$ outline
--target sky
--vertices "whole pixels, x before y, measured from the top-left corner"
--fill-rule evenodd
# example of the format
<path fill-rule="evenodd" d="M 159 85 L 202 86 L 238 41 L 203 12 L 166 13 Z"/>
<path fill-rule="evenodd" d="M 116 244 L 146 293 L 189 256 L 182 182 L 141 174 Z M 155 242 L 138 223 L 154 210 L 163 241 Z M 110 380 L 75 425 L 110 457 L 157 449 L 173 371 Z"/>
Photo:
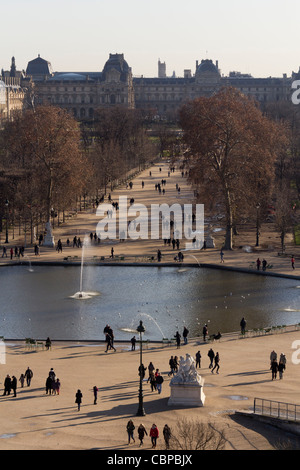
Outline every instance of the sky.
<path fill-rule="evenodd" d="M 300 50 L 299 45 L 300 33 L 299 22 L 300 0 L 213 0 L 150 0 L 59 0 L 14 0 L 13 4 L 5 0 L 0 0 L 1 37 L 0 42 L 0 69 L 9 70 L 12 56 L 16 59 L 17 70 L 26 69 L 28 62 L 39 55 L 50 62 L 54 72 L 84 71 L 91 72 L 102 71 L 110 53 L 122 53 L 135 76 L 156 77 L 158 73 L 158 59 L 166 63 L 167 77 L 174 73 L 181 78 L 185 69 L 190 69 L 195 72 L 196 62 L 205 59 L 217 60 L 222 74 L 227 75 L 231 71 L 250 73 L 255 77 L 282 77 L 283 73 L 291 76 L 292 71 L 298 71 L 300 64 Z"/>

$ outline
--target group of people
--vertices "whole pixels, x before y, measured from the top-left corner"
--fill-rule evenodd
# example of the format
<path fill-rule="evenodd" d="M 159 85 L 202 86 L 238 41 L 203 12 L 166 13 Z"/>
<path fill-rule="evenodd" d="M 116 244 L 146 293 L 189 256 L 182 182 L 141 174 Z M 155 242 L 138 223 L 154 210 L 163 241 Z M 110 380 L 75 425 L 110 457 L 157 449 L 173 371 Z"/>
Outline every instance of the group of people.
<path fill-rule="evenodd" d="M 46 380 L 46 394 L 53 395 L 59 395 L 60 391 L 60 385 L 61 387 L 60 381 L 56 376 L 55 372 L 54 371 L 52 367 L 49 372 L 48 376 Z"/>
<path fill-rule="evenodd" d="M 149 431 L 149 436 L 151 439 L 152 448 L 155 449 L 157 445 L 157 440 L 159 437 L 159 431 L 157 426 L 154 422 L 151 427 Z M 132 440 L 135 444 L 134 432 L 136 428 L 133 422 L 133 420 L 129 420 L 127 424 L 126 429 L 128 436 L 128 446 Z M 166 423 L 163 429 L 163 435 L 166 449 L 169 449 L 170 444 L 170 440 L 172 435 L 170 427 Z M 142 446 L 144 443 L 144 439 L 148 434 L 145 426 L 141 423 L 137 429 L 137 432 L 140 443 L 139 445 Z"/>
<path fill-rule="evenodd" d="M 113 349 L 116 353 L 116 349 L 114 346 L 114 336 L 113 329 L 107 324 L 104 329 L 103 331 L 105 335 L 105 340 L 107 345 L 106 348 L 105 352 L 107 353 L 109 349 L 110 350 Z"/>
<path fill-rule="evenodd" d="M 277 361 L 277 353 L 273 350 L 270 355 L 270 368 L 272 375 L 272 380 L 273 380 L 277 378 L 277 373 L 279 373 L 279 378 L 282 379 L 283 377 L 283 373 L 286 368 L 286 362 L 287 362 L 285 354 L 283 353 L 280 354 L 279 361 Z"/>
<path fill-rule="evenodd" d="M 16 246 L 15 248 L 11 247 L 9 252 L 10 254 L 10 259 L 13 259 L 13 256 L 20 258 L 20 257 L 24 257 L 25 248 L 24 246 L 18 247 Z M 2 258 L 7 257 L 8 257 L 7 250 L 6 246 L 3 245 L 2 252 Z"/>
<path fill-rule="evenodd" d="M 10 395 L 12 391 L 15 398 L 17 395 L 17 380 L 14 374 L 11 378 L 9 374 L 8 373 L 4 381 L 4 389 L 3 396 Z M 32 377 L 33 377 L 33 373 L 31 369 L 28 367 L 25 372 L 21 374 L 19 379 L 22 389 L 24 386 L 25 380 L 28 386 L 30 386 Z"/>
<path fill-rule="evenodd" d="M 260 270 L 261 265 L 262 266 L 262 270 L 265 271 L 266 271 L 267 265 L 267 261 L 264 259 L 261 261 L 259 257 L 256 261 L 256 264 L 257 270 Z"/>

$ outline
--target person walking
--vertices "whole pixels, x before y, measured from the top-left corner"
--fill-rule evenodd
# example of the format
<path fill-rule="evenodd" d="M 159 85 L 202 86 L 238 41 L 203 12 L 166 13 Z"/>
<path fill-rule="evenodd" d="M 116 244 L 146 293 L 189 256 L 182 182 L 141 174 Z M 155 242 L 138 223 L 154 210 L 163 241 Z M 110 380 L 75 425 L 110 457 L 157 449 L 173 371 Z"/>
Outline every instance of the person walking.
<path fill-rule="evenodd" d="M 75 396 L 75 403 L 77 404 L 78 410 L 79 412 L 80 410 L 80 409 L 82 401 L 83 396 L 81 391 L 82 390 L 78 389 Z"/>
<path fill-rule="evenodd" d="M 283 373 L 285 369 L 285 367 L 286 367 L 284 362 L 280 361 L 279 360 L 278 369 L 279 375 L 279 379 L 282 379 L 283 377 Z"/>
<path fill-rule="evenodd" d="M 148 372 L 149 376 L 147 380 L 147 382 L 150 381 L 151 375 L 152 373 L 154 376 L 154 372 L 155 368 L 152 362 L 150 361 L 149 365 L 148 366 Z"/>
<path fill-rule="evenodd" d="M 216 373 L 218 374 L 219 372 L 220 365 L 219 367 L 219 365 L 220 359 L 218 351 L 215 356 L 214 361 L 215 364 L 211 371 L 212 374 L 216 368 L 217 369 Z"/>
<path fill-rule="evenodd" d="M 45 385 L 46 389 L 46 393 L 47 395 L 49 391 L 49 395 L 51 395 L 53 387 L 53 381 L 49 374 L 48 377 L 47 377 Z"/>
<path fill-rule="evenodd" d="M 11 389 L 12 389 L 14 393 L 14 397 L 18 396 L 16 395 L 17 385 L 17 380 L 15 376 L 12 376 L 11 383 Z"/>
<path fill-rule="evenodd" d="M 116 351 L 116 350 L 114 346 L 113 347 L 113 342 L 112 338 L 110 334 L 106 333 L 106 340 L 107 346 L 105 352 L 106 354 L 109 349 L 114 349 L 115 353 Z"/>
<path fill-rule="evenodd" d="M 168 374 L 168 376 L 173 375 L 174 375 L 174 359 L 172 355 L 169 361 L 170 371 Z"/>
<path fill-rule="evenodd" d="M 276 379 L 277 377 L 278 368 L 278 364 L 276 359 L 274 359 L 271 364 L 272 380 Z"/>
<path fill-rule="evenodd" d="M 159 395 L 160 394 L 161 394 L 162 389 L 162 385 L 164 381 L 164 380 L 160 373 L 158 372 L 157 376 L 156 377 L 156 387 Z"/>
<path fill-rule="evenodd" d="M 24 386 L 25 379 L 25 375 L 22 373 L 20 376 L 19 380 L 21 385 L 21 388 L 25 387 Z"/>
<path fill-rule="evenodd" d="M 210 358 L 210 362 L 209 366 L 210 370 L 213 366 L 213 362 L 215 355 L 215 354 L 212 348 L 210 348 L 210 350 L 208 352 L 208 357 Z"/>
<path fill-rule="evenodd" d="M 153 424 L 150 430 L 150 434 L 149 432 L 151 438 L 152 448 L 156 448 L 157 442 L 157 440 L 159 436 L 159 431 L 156 425 L 157 424 Z"/>
<path fill-rule="evenodd" d="M 223 249 L 221 249 L 220 254 L 220 262 L 223 263 L 224 263 L 224 254 Z"/>
<path fill-rule="evenodd" d="M 135 442 L 134 436 L 134 432 L 135 428 L 134 424 L 132 420 L 129 420 L 127 424 L 126 428 L 128 435 L 128 446 L 130 443 L 131 439 Z"/>
<path fill-rule="evenodd" d="M 60 391 L 60 388 L 61 384 L 59 379 L 57 378 L 55 382 L 54 380 L 53 387 L 53 394 L 55 394 L 59 395 Z"/>
<path fill-rule="evenodd" d="M 98 404 L 97 403 L 97 400 L 98 390 L 97 386 L 94 386 L 93 389 L 94 401 L 94 405 Z"/>
<path fill-rule="evenodd" d="M 141 423 L 138 428 L 137 433 L 138 431 L 138 435 L 140 442 L 140 446 L 144 445 L 143 444 L 143 441 L 144 437 L 148 435 L 146 430 L 145 426 Z"/>
<path fill-rule="evenodd" d="M 195 357 L 196 361 L 196 369 L 197 367 L 201 368 L 201 355 L 200 350 L 198 351 L 197 352 Z"/>
<path fill-rule="evenodd" d="M 273 349 L 272 352 L 270 354 L 270 363 L 271 365 L 273 361 L 277 361 L 277 354 Z"/>
<path fill-rule="evenodd" d="M 32 370 L 28 367 L 26 371 L 25 372 L 25 377 L 27 385 L 28 386 L 32 385 L 31 384 L 31 382 L 33 375 L 33 374 Z"/>
<path fill-rule="evenodd" d="M 295 259 L 293 254 L 291 258 L 291 263 L 292 269 L 295 269 Z"/>
<path fill-rule="evenodd" d="M 171 436 L 171 430 L 170 428 L 166 423 L 163 429 L 163 434 L 166 447 L 166 449 L 169 449 L 169 443 Z"/>

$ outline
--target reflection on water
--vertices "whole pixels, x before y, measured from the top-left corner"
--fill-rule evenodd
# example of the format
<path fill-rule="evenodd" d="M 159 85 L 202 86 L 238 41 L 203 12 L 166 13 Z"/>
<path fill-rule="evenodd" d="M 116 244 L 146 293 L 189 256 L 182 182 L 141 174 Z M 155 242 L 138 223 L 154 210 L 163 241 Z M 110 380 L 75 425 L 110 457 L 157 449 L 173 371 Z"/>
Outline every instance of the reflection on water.
<path fill-rule="evenodd" d="M 0 322 L 0 334 L 7 338 L 21 339 L 27 337 L 60 339 L 95 340 L 104 338 L 103 327 L 109 322 L 114 331 L 116 339 L 130 339 L 142 318 L 146 329 L 145 338 L 156 340 L 173 337 L 177 330 L 182 334 L 183 326 L 187 326 L 191 336 L 201 335 L 203 324 L 208 323 L 209 333 L 238 331 L 241 318 L 246 317 L 248 329 L 287 324 L 300 323 L 300 306 L 297 280 L 243 274 L 220 270 L 195 268 L 180 272 L 174 267 L 86 267 L 84 272 L 83 291 L 100 294 L 81 301 L 72 298 L 78 291 L 79 267 L 35 267 L 32 273 L 24 266 L 0 268 L 1 301 Z"/>

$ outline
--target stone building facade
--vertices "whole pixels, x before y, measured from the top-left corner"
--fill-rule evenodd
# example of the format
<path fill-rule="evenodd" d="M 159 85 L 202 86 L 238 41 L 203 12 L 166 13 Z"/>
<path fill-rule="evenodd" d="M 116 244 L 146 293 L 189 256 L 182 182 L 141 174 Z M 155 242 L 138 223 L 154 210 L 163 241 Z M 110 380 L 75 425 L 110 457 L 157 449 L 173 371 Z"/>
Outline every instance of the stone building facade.
<path fill-rule="evenodd" d="M 78 120 L 93 119 L 96 108 L 100 107 L 121 106 L 131 109 L 135 108 L 145 110 L 160 116 L 174 115 L 184 102 L 203 96 L 209 96 L 224 87 L 235 87 L 244 94 L 252 97 L 262 104 L 272 102 L 287 101 L 291 99 L 291 84 L 297 75 L 293 72 L 289 78 L 285 73 L 282 77 L 255 78 L 248 74 L 242 74 L 238 72 L 231 72 L 227 77 L 221 74 L 218 63 L 208 59 L 196 62 L 195 71 L 185 69 L 183 77 L 176 77 L 174 72 L 171 78 L 166 75 L 166 64 L 158 61 L 158 77 L 149 78 L 143 77 L 134 77 L 131 69 L 125 59 L 123 54 L 110 54 L 102 72 L 53 72 L 51 63 L 39 56 L 35 59 L 29 62 L 26 71 L 20 77 L 20 82 L 24 87 L 28 87 L 29 82 L 33 84 L 35 103 L 40 104 L 53 104 L 69 110 Z M 18 73 L 14 66 L 14 74 Z"/>

